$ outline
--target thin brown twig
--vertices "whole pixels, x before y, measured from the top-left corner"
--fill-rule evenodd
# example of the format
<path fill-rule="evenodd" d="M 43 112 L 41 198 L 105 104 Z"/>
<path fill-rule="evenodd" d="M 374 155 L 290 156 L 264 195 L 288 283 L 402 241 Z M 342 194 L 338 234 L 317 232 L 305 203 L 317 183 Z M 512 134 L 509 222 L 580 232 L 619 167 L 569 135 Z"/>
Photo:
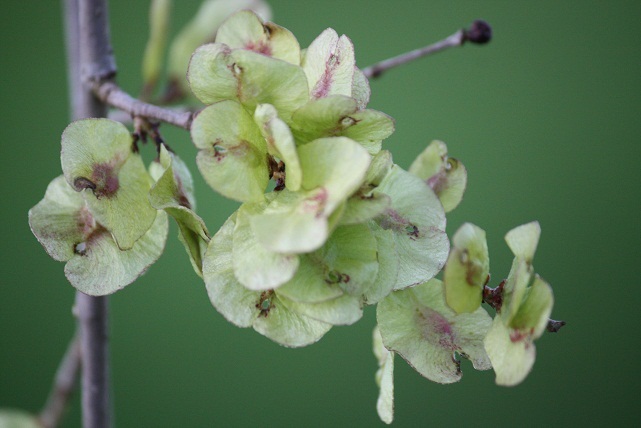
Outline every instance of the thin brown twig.
<path fill-rule="evenodd" d="M 407 63 L 426 56 L 432 55 L 450 48 L 461 46 L 468 42 L 476 44 L 485 44 L 491 40 L 491 27 L 484 21 L 478 20 L 473 23 L 469 29 L 463 29 L 458 31 L 446 38 L 430 45 L 384 60 L 362 70 L 367 78 L 375 78 L 379 77 L 386 71 L 390 69 Z"/>
<path fill-rule="evenodd" d="M 134 118 L 131 114 L 116 108 L 112 108 L 108 113 L 108 118 L 112 120 L 120 122 L 125 125 L 132 125 L 134 122 Z M 181 106 L 176 106 L 168 107 L 168 109 L 176 113 L 189 113 L 193 115 L 200 109 L 193 109 L 183 105 Z M 160 123 L 160 121 L 154 121 L 153 118 L 148 121 Z"/>
<path fill-rule="evenodd" d="M 111 81 L 95 82 L 92 87 L 94 93 L 98 99 L 107 104 L 126 112 L 135 117 L 140 117 L 167 123 L 184 129 L 189 130 L 194 116 L 192 112 L 178 111 L 171 109 L 158 106 L 141 101 L 133 97 L 120 88 L 117 84 Z"/>

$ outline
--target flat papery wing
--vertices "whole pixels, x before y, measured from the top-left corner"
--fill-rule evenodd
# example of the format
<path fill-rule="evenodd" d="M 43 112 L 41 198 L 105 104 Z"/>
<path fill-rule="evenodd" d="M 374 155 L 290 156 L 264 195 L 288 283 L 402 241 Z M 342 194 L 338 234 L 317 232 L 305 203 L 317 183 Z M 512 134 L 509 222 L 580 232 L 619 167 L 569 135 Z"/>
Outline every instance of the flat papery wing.
<path fill-rule="evenodd" d="M 337 206 L 342 203 L 360 187 L 364 180 L 371 158 L 367 152 L 357 143 L 345 137 L 321 138 L 300 147 L 298 151 L 303 173 L 302 188 L 306 190 L 324 189 L 321 214 L 329 216 Z"/>
<path fill-rule="evenodd" d="M 162 144 L 158 161 L 154 161 L 150 170 L 156 165 L 160 165 L 163 170 L 150 190 L 149 199 L 152 206 L 159 210 L 165 210 L 174 217 L 177 222 L 184 224 L 204 240 L 208 241 L 210 236 L 202 219 L 194 213 L 195 200 L 193 190 L 193 180 L 187 167 L 177 155 L 168 151 Z"/>
<path fill-rule="evenodd" d="M 453 343 L 461 357 L 468 359 L 476 370 L 488 370 L 492 367 L 488 356 L 485 350 L 483 342 L 492 325 L 492 318 L 482 306 L 472 313 L 455 314 L 447 304 L 445 300 L 444 285 L 439 279 L 432 279 L 429 286 L 423 286 L 410 289 L 423 307 L 429 307 L 440 314 L 443 319 L 448 321 L 451 327 Z M 435 318 L 436 324 L 427 323 L 434 331 L 439 332 L 438 318 Z"/>
<path fill-rule="evenodd" d="M 185 78 L 189 61 L 192 54 L 199 46 L 213 41 L 220 26 L 231 14 L 244 9 L 250 9 L 257 13 L 263 20 L 270 20 L 272 14 L 269 5 L 264 0 L 206 0 L 201 3 L 200 8 L 195 16 L 178 33 L 170 45 L 168 57 L 168 72 L 170 81 L 179 87 L 180 91 L 189 92 L 189 87 Z"/>
<path fill-rule="evenodd" d="M 540 224 L 536 221 L 535 221 L 519 226 L 511 230 L 506 234 L 505 239 L 508 245 L 516 257 L 524 259 L 529 263 L 531 263 L 537 248 L 541 232 Z"/>
<path fill-rule="evenodd" d="M 175 184 L 176 189 L 175 192 L 181 205 L 188 206 L 193 210 L 196 210 L 196 204 L 194 184 L 192 176 L 188 166 L 185 163 L 177 154 L 171 151 L 163 144 L 161 144 L 158 161 L 166 170 L 170 165 L 172 170 Z M 155 181 L 158 181 L 159 177 L 155 177 Z M 150 171 L 150 175 L 154 176 Z"/>
<path fill-rule="evenodd" d="M 447 146 L 442 141 L 433 141 L 414 161 L 410 167 L 409 172 L 424 180 L 434 191 L 439 197 L 444 207 L 446 213 L 457 207 L 462 199 L 467 183 L 467 171 L 463 164 L 458 159 L 447 157 Z"/>
<path fill-rule="evenodd" d="M 510 322 L 510 327 L 516 330 L 530 332 L 532 339 L 536 339 L 542 335 L 547 326 L 552 309 L 554 301 L 552 289 L 546 281 L 536 274 L 532 285 L 528 290 L 527 294 L 524 300 L 516 314 Z"/>
<path fill-rule="evenodd" d="M 234 14 L 223 23 L 216 34 L 216 42 L 225 44 L 234 49 L 246 49 L 300 66 L 300 47 L 294 35 L 288 30 L 271 22 L 266 23 L 252 11 L 245 10 Z"/>
<path fill-rule="evenodd" d="M 358 297 L 359 301 L 363 293 L 374 283 L 378 270 L 377 251 L 377 243 L 372 233 L 366 225 L 339 226 L 332 234 L 324 246 L 315 252 L 301 257 L 301 265 L 297 273 L 292 280 L 278 289 L 278 293 L 296 302 L 309 303 L 325 302 L 345 294 Z"/>
<path fill-rule="evenodd" d="M 160 155 L 150 163 L 148 169 L 149 174 L 153 181 L 156 182 L 162 177 L 166 170 L 166 165 L 161 164 L 161 159 Z"/>
<path fill-rule="evenodd" d="M 242 286 L 234 276 L 233 261 L 233 232 L 235 227 L 236 213 L 233 213 L 210 241 L 203 262 L 203 275 L 208 295 L 212 304 L 225 319 L 239 327 L 250 327 L 261 311 L 258 305 L 261 299 L 261 292 L 250 290 Z"/>
<path fill-rule="evenodd" d="M 381 112 L 373 110 L 360 110 L 356 100 L 342 95 L 333 95 L 323 98 L 312 100 L 295 112 L 292 118 L 292 124 L 297 141 L 301 144 L 323 137 L 332 136 L 345 136 L 357 142 L 367 149 L 370 154 L 374 155 L 380 151 L 382 141 L 394 132 L 394 122 L 392 118 Z"/>
<path fill-rule="evenodd" d="M 444 271 L 445 294 L 448 305 L 458 313 L 467 312 L 473 312 L 481 305 L 483 288 L 488 279 L 489 271 L 489 257 L 486 238 L 484 230 L 471 223 L 465 223 L 455 233 L 452 240 L 452 247 Z"/>
<path fill-rule="evenodd" d="M 341 120 L 358 111 L 357 101 L 350 97 L 343 95 L 333 95 L 318 99 L 312 99 L 292 114 L 292 129 L 298 144 L 305 144 L 318 138 L 330 136 L 337 136 L 344 129 L 344 125 Z"/>
<path fill-rule="evenodd" d="M 359 109 L 365 109 L 370 99 L 371 91 L 368 79 L 364 74 L 359 68 L 355 67 L 353 80 L 352 85 L 352 96 L 357 102 Z"/>
<path fill-rule="evenodd" d="M 199 47 L 194 52 L 189 62 L 187 77 L 191 91 L 200 101 L 207 105 L 224 100 L 237 100 L 239 96 L 238 80 L 232 65 L 234 61 L 230 60 L 231 48 L 226 45 L 218 43 L 211 43 Z"/>
<path fill-rule="evenodd" d="M 377 110 L 365 109 L 357 112 L 343 119 L 342 122 L 344 129 L 340 134 L 359 142 L 371 155 L 375 155 L 381 150 L 382 140 L 388 137 L 394 132 L 395 128 L 394 120 L 386 114 Z"/>
<path fill-rule="evenodd" d="M 391 199 L 386 195 L 381 193 L 373 194 L 359 191 L 347 200 L 345 210 L 340 220 L 341 225 L 359 224 L 364 223 L 384 213 L 391 205 Z"/>
<path fill-rule="evenodd" d="M 96 226 L 93 217 L 89 213 L 84 200 L 80 194 L 70 187 L 63 176 L 59 176 L 48 185 L 44 198 L 30 210 L 28 215 L 30 227 L 33 233 L 49 255 L 56 261 L 67 261 L 74 257 L 76 245 L 84 241 L 87 235 L 91 233 Z"/>
<path fill-rule="evenodd" d="M 345 295 L 333 299 L 318 303 L 303 303 L 290 300 L 283 296 L 277 292 L 280 300 L 291 310 L 297 313 L 316 320 L 334 325 L 349 325 L 353 324 L 362 318 L 363 312 L 359 299 L 353 296 Z"/>
<path fill-rule="evenodd" d="M 445 215 L 441 204 L 432 190 L 420 179 L 395 165 L 372 194 L 382 193 L 391 197 L 391 207 L 382 215 L 375 219 L 379 226 L 386 230 L 394 232 L 397 254 L 400 262 L 397 281 L 393 288 L 397 290 L 424 282 L 435 276 L 443 267 L 447 258 L 449 250 L 449 242 L 445 232 Z"/>
<path fill-rule="evenodd" d="M 522 382 L 527 376 L 531 370 L 536 357 L 536 350 L 529 335 L 510 328 L 504 323 L 500 316 L 496 316 L 492 324 L 492 327 L 484 340 L 486 350 L 496 375 L 496 384 L 506 386 L 513 386 Z"/>
<path fill-rule="evenodd" d="M 108 196 L 118 190 L 117 172 L 133 152 L 133 139 L 126 127 L 120 123 L 107 119 L 97 119 L 93 118 L 75 121 L 68 125 L 62 135 L 61 163 L 66 181 L 79 192 L 89 187 L 101 196 Z"/>
<path fill-rule="evenodd" d="M 147 196 L 152 182 L 139 155 L 133 152 L 133 140 L 127 129 L 121 123 L 106 119 L 83 119 L 72 123 L 63 131 L 61 158 L 63 172 L 66 180 L 74 189 L 82 193 L 92 214 L 113 236 L 120 249 L 124 250 L 132 248 L 134 242 L 144 235 L 151 226 L 156 216 L 156 210 L 148 203 Z"/>
<path fill-rule="evenodd" d="M 501 316 L 505 323 L 509 324 L 518 311 L 523 301 L 533 276 L 533 267 L 523 259 L 515 257 L 510 271 L 507 278 L 504 283 L 502 305 L 500 310 Z"/>
<path fill-rule="evenodd" d="M 233 70 L 238 82 L 238 100 L 249 109 L 253 110 L 259 104 L 270 104 L 274 106 L 283 120 L 289 121 L 293 112 L 305 104 L 309 98 L 307 91 L 308 85 L 304 72 L 300 67 L 281 60 L 269 57 L 246 50 L 235 50 L 229 55 L 233 65 Z"/>
<path fill-rule="evenodd" d="M 278 193 L 277 197 L 270 203 L 263 213 L 252 216 L 250 223 L 255 236 L 264 247 L 271 251 L 287 254 L 299 254 L 313 251 L 321 247 L 328 237 L 330 230 L 327 217 L 321 215 L 324 201 L 326 200 L 326 191 L 321 188 L 310 192 L 291 192 L 286 189 Z"/>
<path fill-rule="evenodd" d="M 191 227 L 187 226 L 188 222 L 179 221 L 178 224 L 179 231 L 178 238 L 185 248 L 189 257 L 190 262 L 195 273 L 202 278 L 203 276 L 202 272 L 203 258 L 206 251 L 209 240 L 203 240 Z M 178 213 L 171 214 L 176 218 L 181 214 Z M 186 215 L 186 219 L 191 219 L 191 215 Z M 201 225 L 205 228 L 204 221 Z M 180 213 L 185 213 L 181 209 Z"/>
<path fill-rule="evenodd" d="M 408 171 L 413 174 L 424 180 L 427 180 L 441 172 L 447 159 L 448 150 L 446 144 L 441 141 L 435 140 L 430 143 L 416 158 L 412 163 Z"/>
<path fill-rule="evenodd" d="M 451 383 L 460 380 L 461 376 L 458 366 L 454 360 L 454 350 L 450 324 L 437 312 L 428 307 L 424 308 L 413 295 L 413 288 L 394 292 L 381 301 L 377 307 L 377 320 L 385 347 L 399 354 L 416 370 L 422 375 L 433 381 L 441 383 Z"/>
<path fill-rule="evenodd" d="M 361 297 L 365 291 L 371 287 L 377 276 L 378 270 L 377 249 L 378 243 L 369 227 L 365 223 L 356 225 L 339 226 L 334 231 L 326 243 L 319 251 L 325 261 L 325 266 L 329 269 L 326 275 L 326 281 L 337 283 L 344 292 L 353 296 Z"/>
<path fill-rule="evenodd" d="M 439 197 L 447 213 L 458 206 L 462 200 L 467 184 L 467 170 L 461 161 L 455 158 L 449 157 L 445 169 L 445 181 L 438 186 L 435 185 L 433 188 Z M 429 181 L 428 184 L 432 185 Z"/>
<path fill-rule="evenodd" d="M 249 114 L 240 103 L 230 100 L 215 103 L 206 108 L 195 118 L 191 128 L 191 137 L 199 152 L 197 156 L 197 164 L 207 183 L 216 191 L 229 198 L 243 202 L 248 201 L 259 201 L 263 199 L 263 195 L 269 181 L 266 147 L 260 131 Z"/>
<path fill-rule="evenodd" d="M 338 205 L 333 212 L 328 218 L 328 236 L 339 226 L 345 226 L 341 222 L 344 212 L 346 211 L 347 201 L 344 201 Z"/>
<path fill-rule="evenodd" d="M 383 345 L 378 326 L 373 330 L 373 351 L 378 361 L 379 368 L 375 376 L 376 382 L 379 387 L 379 396 L 377 402 L 377 413 L 382 421 L 390 425 L 393 421 L 394 411 L 394 389 L 393 380 L 394 358 L 394 353 L 387 350 Z"/>
<path fill-rule="evenodd" d="M 391 171 L 394 165 L 391 153 L 387 150 L 382 150 L 373 157 L 367 172 L 366 175 L 365 182 L 369 185 L 374 186 L 378 186 Z"/>
<path fill-rule="evenodd" d="M 243 204 L 238 211 L 233 236 L 233 261 L 234 275 L 239 282 L 248 289 L 256 291 L 264 291 L 277 288 L 291 279 L 294 275 L 299 265 L 299 259 L 297 255 L 276 253 L 265 248 L 256 238 L 250 225 L 250 218 L 264 210 L 265 203 L 260 204 Z"/>
<path fill-rule="evenodd" d="M 319 35 L 310 45 L 307 49 L 301 64 L 308 78 L 311 98 L 321 98 L 336 94 L 351 97 L 355 70 L 354 48 L 350 39 L 344 35 L 339 37 L 335 30 L 328 28 Z"/>
<path fill-rule="evenodd" d="M 193 92 L 204 104 L 211 104 L 224 100 L 237 100 L 252 112 L 258 104 L 272 104 L 278 111 L 280 117 L 287 121 L 293 112 L 306 103 L 309 99 L 307 81 L 303 70 L 298 66 L 248 50 L 239 49 L 233 50 L 223 44 L 216 43 L 202 46 L 193 53 L 189 68 L 188 79 Z"/>
<path fill-rule="evenodd" d="M 267 151 L 270 155 L 275 156 L 285 163 L 286 171 L 286 188 L 292 191 L 296 191 L 300 189 L 302 178 L 302 172 L 298 156 L 294 139 L 289 127 L 283 120 L 279 118 L 275 107 L 269 104 L 261 104 L 256 107 L 254 119 L 261 132 L 261 133 L 267 144 Z"/>
<path fill-rule="evenodd" d="M 393 231 L 382 229 L 378 224 L 372 221 L 367 223 L 377 243 L 377 250 L 378 270 L 376 278 L 372 286 L 367 289 L 363 295 L 364 303 L 368 305 L 375 304 L 388 295 L 392 290 L 397 281 L 399 266 L 400 262 L 396 250 L 396 245 Z"/>
<path fill-rule="evenodd" d="M 322 338 L 331 328 L 331 324 L 321 322 L 297 313 L 291 310 L 279 299 L 277 295 L 273 295 L 260 316 L 254 322 L 253 326 L 256 331 L 277 343 L 287 347 L 300 347 L 307 346 L 316 342 Z"/>
<path fill-rule="evenodd" d="M 118 176 L 120 188 L 112 197 L 96 197 L 89 189 L 81 192 L 86 201 L 89 209 L 97 221 L 110 231 L 119 248 L 123 250 L 132 248 L 137 240 L 142 237 L 154 222 L 157 212 L 151 205 L 148 199 L 148 195 L 153 181 L 147 172 L 139 154 L 132 154 L 120 169 Z"/>
<path fill-rule="evenodd" d="M 67 278 L 74 287 L 83 293 L 94 296 L 99 296 L 111 294 L 132 283 L 141 275 L 158 259 L 163 252 L 168 231 L 168 224 L 167 215 L 163 212 L 158 212 L 154 223 L 142 237 L 136 241 L 131 249 L 124 251 L 119 249 L 109 232 L 105 229 L 99 226 L 87 237 L 85 241 L 76 245 L 76 255 L 68 261 L 65 267 L 65 274 Z"/>
<path fill-rule="evenodd" d="M 158 162 L 154 161 L 150 169 L 150 175 L 154 176 L 155 165 L 160 165 L 163 171 L 150 191 L 149 200 L 152 206 L 159 210 L 163 210 L 173 217 L 179 227 L 179 238 L 184 245 L 193 267 L 198 275 L 202 277 L 202 257 L 210 236 L 204 221 L 192 210 L 195 202 L 193 191 L 193 181 L 188 169 L 178 156 L 168 151 L 165 146 L 161 145 Z"/>
<path fill-rule="evenodd" d="M 329 270 L 320 254 L 313 253 L 300 256 L 300 264 L 295 276 L 288 282 L 282 286 L 277 291 L 278 295 L 283 297 L 289 301 L 312 304 L 326 302 L 337 298 L 346 294 L 340 287 L 337 282 L 341 278 L 334 277 L 334 282 L 328 282 L 329 274 Z"/>
<path fill-rule="evenodd" d="M 509 231 L 505 236 L 505 240 L 515 256 L 510 272 L 504 286 L 503 297 L 503 302 L 501 310 L 501 318 L 508 326 L 516 314 L 522 304 L 533 276 L 533 268 L 531 264 L 540 236 L 540 225 L 535 221 L 517 227 Z"/>
<path fill-rule="evenodd" d="M 451 383 L 460 380 L 462 374 L 459 365 L 454 356 L 455 352 L 471 360 L 475 368 L 481 370 L 489 369 L 491 365 L 483 346 L 483 340 L 491 326 L 492 320 L 482 307 L 471 314 L 456 315 L 447 305 L 444 298 L 443 286 L 440 281 L 433 279 L 426 283 L 413 288 L 394 292 L 380 302 L 377 308 L 377 320 L 385 347 L 399 354 L 415 369 L 422 375 L 433 381 L 441 383 Z"/>

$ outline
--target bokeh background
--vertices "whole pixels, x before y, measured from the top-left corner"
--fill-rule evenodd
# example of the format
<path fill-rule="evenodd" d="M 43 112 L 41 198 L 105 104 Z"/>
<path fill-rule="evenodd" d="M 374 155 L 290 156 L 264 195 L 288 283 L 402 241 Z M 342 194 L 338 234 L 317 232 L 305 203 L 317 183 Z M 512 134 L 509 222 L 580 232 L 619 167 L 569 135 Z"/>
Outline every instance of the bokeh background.
<path fill-rule="evenodd" d="M 538 355 L 532 374 L 518 388 L 496 387 L 492 372 L 476 372 L 464 360 L 462 382 L 444 387 L 422 378 L 401 359 L 396 359 L 396 426 L 621 426 L 638 424 L 641 386 L 638 364 L 640 319 L 639 315 L 641 80 L 640 1 L 422 1 L 330 0 L 319 2 L 273 0 L 274 21 L 292 30 L 304 47 L 328 25 L 352 38 L 360 67 L 439 39 L 481 17 L 491 22 L 496 37 L 488 47 L 467 46 L 395 69 L 372 83 L 371 106 L 396 118 L 397 131 L 384 145 L 405 168 L 431 139 L 442 139 L 469 170 L 469 185 L 463 204 L 448 217 L 449 234 L 469 220 L 487 230 L 494 282 L 508 274 L 511 258 L 502 236 L 514 226 L 537 219 L 544 229 L 534 266 L 553 285 L 556 299 L 553 316 L 569 323 L 558 335 L 546 334 L 536 343 Z M 202 281 L 194 274 L 172 227 L 165 254 L 140 280 L 111 297 L 111 355 L 116 425 L 126 427 L 283 426 L 381 426 L 374 409 L 378 392 L 373 376 L 377 366 L 369 344 L 376 313 L 371 307 L 355 326 L 335 328 L 314 346 L 295 350 L 282 348 L 249 329 L 239 329 L 226 322 L 209 303 Z M 1 234 L 0 281 L 0 406 L 38 411 L 45 401 L 55 369 L 76 327 L 71 313 L 74 291 L 63 275 L 63 264 L 50 260 L 29 230 L 26 211 L 41 199 L 50 180 L 60 174 L 59 137 L 69 120 L 62 23 L 58 2 L 5 0 L 0 5 Z M 111 0 L 112 37 L 119 70 L 118 82 L 132 94 L 140 91 L 140 58 L 146 41 L 147 1 Z M 236 206 L 213 193 L 198 177 L 199 212 L 214 232 Z M 164 125 L 162 132 L 174 149 L 194 166 L 195 151 L 186 132 Z M 196 12 L 199 0 L 179 0 L 174 8 L 172 35 Z M 77 395 L 64 421 L 64 427 L 79 427 L 80 411 Z"/>

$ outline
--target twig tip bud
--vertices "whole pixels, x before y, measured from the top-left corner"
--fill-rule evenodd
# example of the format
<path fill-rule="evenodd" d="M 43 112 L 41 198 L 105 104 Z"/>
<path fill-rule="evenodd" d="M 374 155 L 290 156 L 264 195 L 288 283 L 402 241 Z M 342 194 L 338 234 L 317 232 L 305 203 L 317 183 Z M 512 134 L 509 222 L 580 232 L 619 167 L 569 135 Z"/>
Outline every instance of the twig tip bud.
<path fill-rule="evenodd" d="M 491 40 L 492 36 L 492 28 L 486 21 L 482 20 L 476 20 L 471 25 L 469 29 L 463 30 L 464 40 L 476 44 L 486 44 Z"/>

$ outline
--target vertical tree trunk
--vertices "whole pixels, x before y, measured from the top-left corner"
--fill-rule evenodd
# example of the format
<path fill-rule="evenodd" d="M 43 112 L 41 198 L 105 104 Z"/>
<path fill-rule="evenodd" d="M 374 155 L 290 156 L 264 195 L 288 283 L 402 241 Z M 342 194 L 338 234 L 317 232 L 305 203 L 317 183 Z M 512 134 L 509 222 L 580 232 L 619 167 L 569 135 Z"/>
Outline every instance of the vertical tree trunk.
<path fill-rule="evenodd" d="M 90 117 L 105 117 L 107 109 L 92 93 L 90 83 L 111 77 L 115 74 L 115 66 L 109 36 L 107 6 L 107 0 L 64 0 L 71 115 L 74 120 Z M 107 428 L 111 426 L 110 389 L 108 355 L 108 297 L 93 297 L 77 292 L 76 299 L 76 308 L 79 326 L 82 367 L 82 409 L 83 427 L 88 428 Z"/>

